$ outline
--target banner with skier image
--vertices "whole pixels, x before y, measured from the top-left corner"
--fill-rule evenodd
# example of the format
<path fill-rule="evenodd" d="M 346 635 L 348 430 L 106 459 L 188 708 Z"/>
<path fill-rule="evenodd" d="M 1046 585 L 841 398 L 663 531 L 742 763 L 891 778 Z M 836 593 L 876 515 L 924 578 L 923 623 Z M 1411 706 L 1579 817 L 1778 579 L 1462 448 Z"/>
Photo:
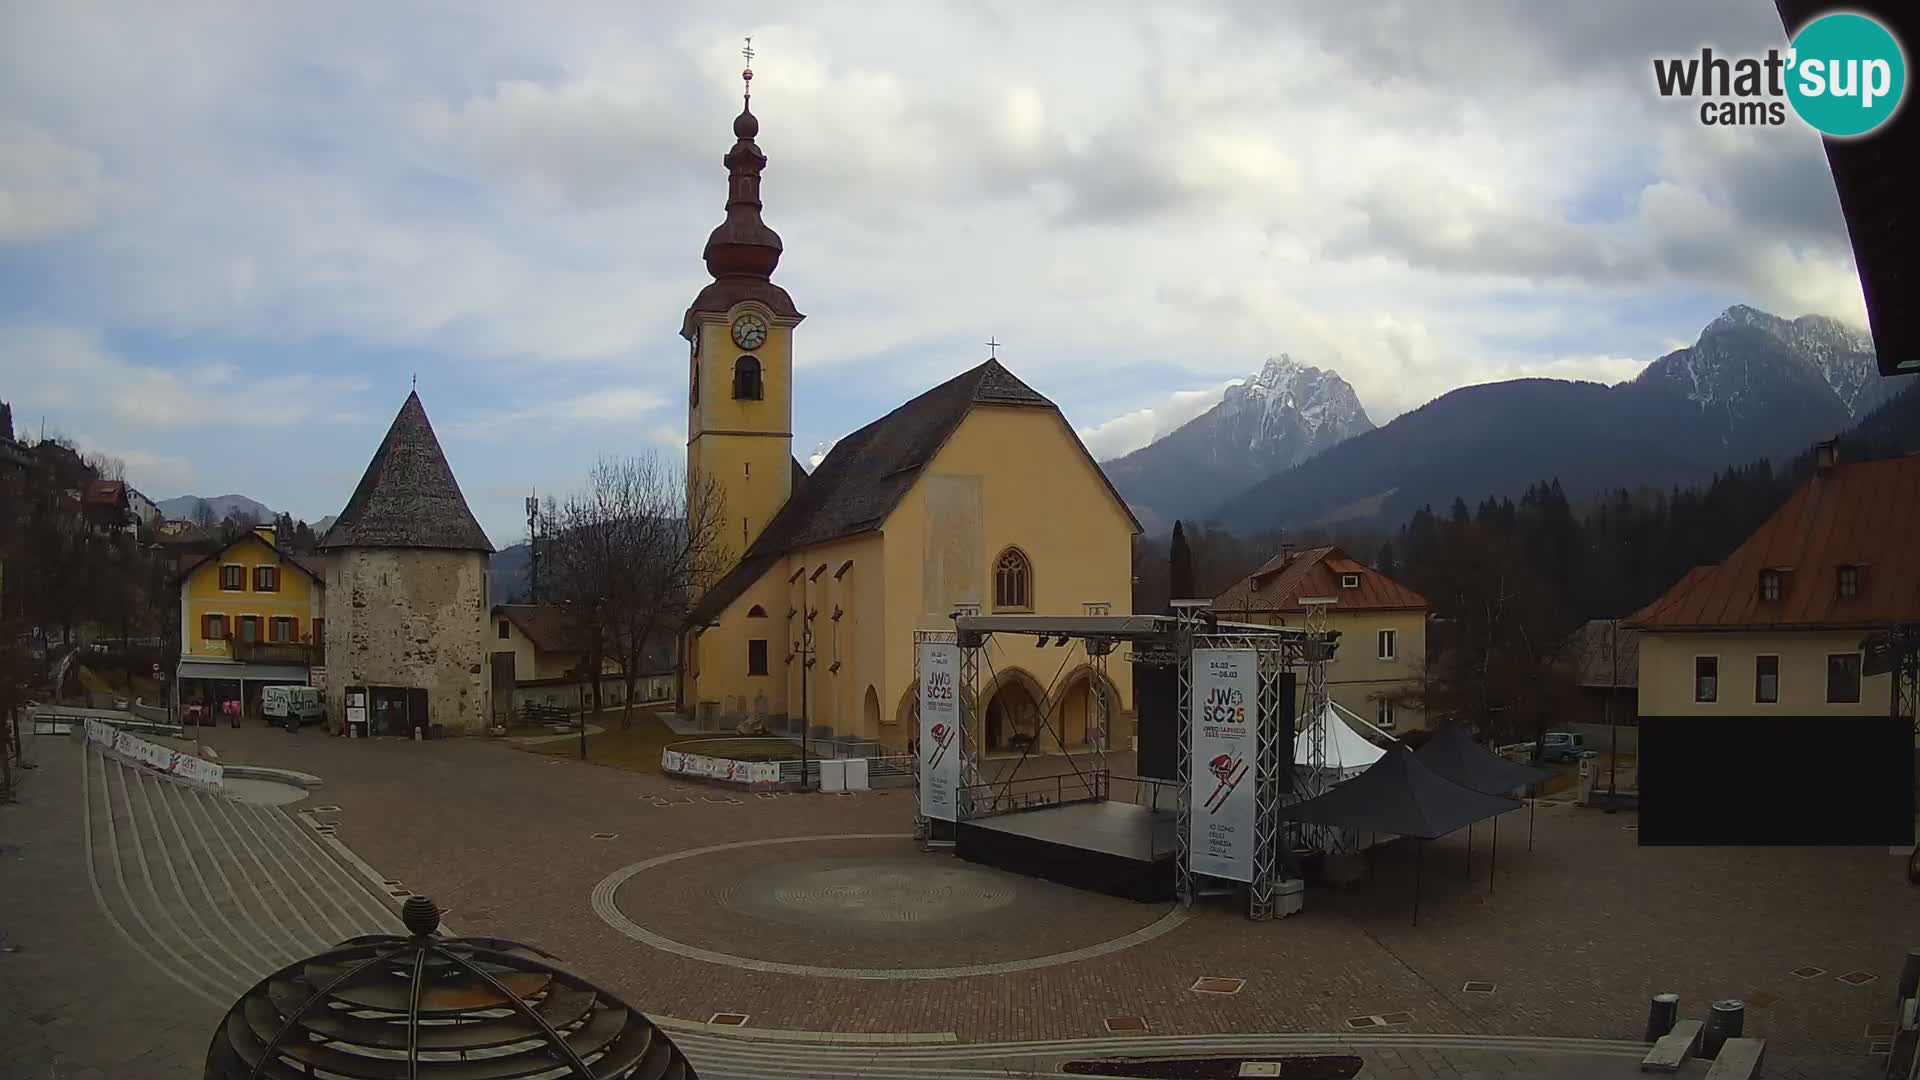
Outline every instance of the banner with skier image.
<path fill-rule="evenodd" d="M 925 818 L 949 821 L 957 820 L 958 791 L 962 774 L 962 746 L 958 697 L 959 645 L 948 642 L 923 642 L 919 644 L 919 720 L 918 761 L 920 808 Z"/>
<path fill-rule="evenodd" d="M 1234 881 L 1251 882 L 1253 875 L 1258 736 L 1258 662 L 1255 650 L 1197 649 L 1191 653 L 1192 690 L 1190 731 L 1189 862 L 1191 872 Z"/>

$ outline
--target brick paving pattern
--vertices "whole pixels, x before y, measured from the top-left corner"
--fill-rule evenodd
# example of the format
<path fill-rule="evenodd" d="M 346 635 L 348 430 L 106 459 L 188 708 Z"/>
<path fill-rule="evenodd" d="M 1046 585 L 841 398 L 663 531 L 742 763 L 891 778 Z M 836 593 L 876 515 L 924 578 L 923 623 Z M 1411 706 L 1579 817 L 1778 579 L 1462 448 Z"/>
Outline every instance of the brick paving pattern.
<path fill-rule="evenodd" d="M 1106 1017 L 1143 1016 L 1152 1037 L 1223 1032 L 1344 1032 L 1351 1016 L 1412 1014 L 1392 1030 L 1434 1038 L 1524 1035 L 1637 1040 L 1648 994 L 1673 989 L 1691 1017 L 1716 998 L 1765 992 L 1776 1000 L 1747 1014 L 1747 1033 L 1769 1039 L 1768 1076 L 1872 1076 L 1862 1031 L 1891 1012 L 1884 996 L 1913 934 L 1911 889 L 1886 849 L 1748 851 L 1638 850 L 1618 818 L 1574 809 L 1541 810 L 1535 851 L 1527 852 L 1524 814 L 1504 820 L 1497 892 L 1487 895 L 1486 828 L 1476 841 L 1470 880 L 1464 836 L 1428 844 L 1420 927 L 1409 927 L 1410 853 L 1389 853 L 1371 880 L 1345 888 L 1310 888 L 1302 916 L 1260 925 L 1223 906 L 1205 906 L 1167 935 L 1098 959 L 1013 974 L 913 983 L 813 979 L 742 971 L 661 952 L 624 936 L 590 910 L 593 886 L 621 867 L 674 851 L 768 837 L 906 831 L 913 811 L 908 792 L 729 801 L 716 789 L 520 752 L 486 740 L 350 741 L 248 728 L 207 733 L 224 758 L 321 774 L 341 839 L 382 873 L 442 902 L 459 932 L 519 938 L 554 952 L 649 1013 L 688 1019 L 744 1012 L 755 1028 L 839 1032 L 950 1032 L 962 1042 L 1107 1038 Z M 141 1052 L 196 1062 L 217 1011 L 198 1006 L 115 942 L 77 869 L 77 787 L 62 792 L 66 821 L 47 796 L 78 777 L 42 769 L 29 780 L 27 805 L 0 810 L 0 843 L 48 883 L 43 891 L 0 899 L 7 938 L 29 948 L 0 957 L 7 978 L 0 1032 L 27 1076 L 44 1060 L 88 1061 L 86 1039 L 35 1038 L 27 1011 L 42 997 L 57 1020 L 104 1016 L 139 1031 L 138 1017 L 173 1017 Z M 1616 1052 L 1585 1065 L 1548 1049 L 1516 1055 L 1451 1043 L 1389 1061 L 1368 1044 L 1368 1075 L 1633 1075 Z M 743 927 L 730 946 L 745 952 L 766 923 L 718 899 L 728 864 L 744 875 L 819 859 L 798 844 L 760 847 L 764 861 L 685 863 L 706 903 L 621 897 L 622 911 L 637 921 L 715 916 L 699 928 L 720 943 L 728 917 Z M 1062 931 L 1016 906 L 941 945 L 968 959 L 1059 950 Z M 843 924 L 836 930 L 868 966 L 922 966 L 919 943 Z M 1153 916 L 1155 908 L 1088 897 L 1087 919 L 1112 918 L 1115 936 Z M 91 942 L 70 964 L 31 959 L 62 939 Z M 1247 979 L 1240 994 L 1201 994 L 1190 989 L 1200 976 Z M 91 979 L 113 988 L 81 995 L 53 988 Z M 1879 976 L 1862 987 L 1835 978 L 1857 970 Z M 1465 992 L 1466 982 L 1494 981 L 1494 994 Z M 1815 979 L 1792 974 L 1808 964 L 1825 970 Z M 952 855 L 910 853 L 933 866 Z"/>

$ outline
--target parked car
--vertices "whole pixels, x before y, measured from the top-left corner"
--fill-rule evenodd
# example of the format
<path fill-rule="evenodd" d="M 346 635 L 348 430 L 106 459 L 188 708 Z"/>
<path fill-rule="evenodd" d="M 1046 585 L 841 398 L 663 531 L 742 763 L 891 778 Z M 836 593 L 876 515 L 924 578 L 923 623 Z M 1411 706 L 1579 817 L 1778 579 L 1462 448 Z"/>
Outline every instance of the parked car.
<path fill-rule="evenodd" d="M 269 686 L 262 689 L 262 710 L 269 723 L 294 731 L 304 724 L 319 723 L 324 720 L 325 710 L 321 691 L 316 688 L 300 686 Z"/>
<path fill-rule="evenodd" d="M 1559 732 L 1547 732 L 1544 737 L 1538 751 L 1538 760 L 1548 762 L 1571 763 L 1588 756 L 1595 756 L 1597 752 L 1589 749 L 1585 746 L 1583 736 L 1577 733 Z"/>

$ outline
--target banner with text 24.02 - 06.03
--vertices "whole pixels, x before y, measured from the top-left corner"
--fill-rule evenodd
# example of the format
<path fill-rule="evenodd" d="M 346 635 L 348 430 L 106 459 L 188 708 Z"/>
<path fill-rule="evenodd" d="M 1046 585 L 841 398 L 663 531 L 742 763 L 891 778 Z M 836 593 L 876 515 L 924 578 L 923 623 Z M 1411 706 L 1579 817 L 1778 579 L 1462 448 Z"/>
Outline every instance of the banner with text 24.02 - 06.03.
<path fill-rule="evenodd" d="M 1253 878 L 1254 828 L 1258 762 L 1258 655 L 1252 650 L 1199 650 L 1190 655 L 1193 677 L 1190 726 L 1189 863 L 1191 872 L 1248 883 Z"/>

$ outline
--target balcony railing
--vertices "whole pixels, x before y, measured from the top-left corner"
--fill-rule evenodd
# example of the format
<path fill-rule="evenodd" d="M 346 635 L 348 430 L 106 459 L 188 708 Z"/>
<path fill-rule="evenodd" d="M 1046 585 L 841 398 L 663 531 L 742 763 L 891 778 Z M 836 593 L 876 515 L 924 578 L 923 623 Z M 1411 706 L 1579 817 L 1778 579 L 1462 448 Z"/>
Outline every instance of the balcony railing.
<path fill-rule="evenodd" d="M 248 662 L 294 664 L 309 666 L 324 665 L 324 645 L 317 643 L 256 641 L 250 642 L 236 639 L 231 642 L 232 655 L 237 660 Z"/>

